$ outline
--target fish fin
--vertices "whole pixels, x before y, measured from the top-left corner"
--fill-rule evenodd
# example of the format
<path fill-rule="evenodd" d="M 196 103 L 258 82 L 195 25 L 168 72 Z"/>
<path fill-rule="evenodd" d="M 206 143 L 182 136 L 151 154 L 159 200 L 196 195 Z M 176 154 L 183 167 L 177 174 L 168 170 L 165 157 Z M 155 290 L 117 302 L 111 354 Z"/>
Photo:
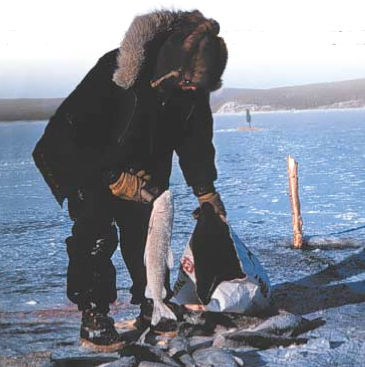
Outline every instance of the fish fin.
<path fill-rule="evenodd" d="M 150 298 L 151 300 L 152 296 L 152 293 L 147 283 L 145 290 L 145 296 L 146 298 Z"/>
<path fill-rule="evenodd" d="M 173 267 L 173 253 L 171 249 L 172 248 L 169 248 L 167 254 L 167 265 L 169 269 L 172 269 Z"/>
<path fill-rule="evenodd" d="M 173 312 L 163 301 L 155 300 L 154 299 L 154 303 L 153 310 L 151 323 L 154 327 L 155 326 L 159 323 L 162 318 L 168 319 L 177 320 L 176 316 Z"/>

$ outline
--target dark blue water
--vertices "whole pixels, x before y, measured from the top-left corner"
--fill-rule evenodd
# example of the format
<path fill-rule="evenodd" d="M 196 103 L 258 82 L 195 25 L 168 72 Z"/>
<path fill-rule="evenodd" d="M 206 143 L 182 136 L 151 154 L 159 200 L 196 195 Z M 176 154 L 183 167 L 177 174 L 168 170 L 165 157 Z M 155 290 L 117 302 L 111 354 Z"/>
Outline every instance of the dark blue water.
<path fill-rule="evenodd" d="M 356 110 L 291 112 L 277 113 L 253 114 L 252 125 L 259 129 L 255 131 L 238 131 L 237 127 L 246 125 L 244 115 L 215 116 L 215 141 L 219 174 L 217 186 L 225 203 L 231 224 L 243 241 L 259 258 L 267 270 L 273 283 L 299 278 L 319 270 L 330 263 L 340 261 L 365 242 L 365 110 Z M 0 123 L 0 312 L 5 314 L 12 311 L 32 312 L 71 306 L 65 295 L 65 281 L 67 262 L 64 240 L 69 234 L 71 226 L 66 210 L 59 207 L 32 161 L 31 153 L 47 122 Z M 305 234 L 313 244 L 332 244 L 342 247 L 342 251 L 319 249 L 309 253 L 290 250 L 291 233 L 291 218 L 288 191 L 286 158 L 290 153 L 299 163 L 300 194 Z M 174 278 L 178 267 L 178 261 L 195 223 L 191 215 L 197 203 L 190 189 L 186 186 L 175 161 L 171 188 L 175 196 L 175 216 L 173 242 L 175 258 Z M 118 271 L 119 300 L 125 309 L 125 315 L 134 310 L 128 306 L 130 281 L 118 250 L 113 258 Z"/>

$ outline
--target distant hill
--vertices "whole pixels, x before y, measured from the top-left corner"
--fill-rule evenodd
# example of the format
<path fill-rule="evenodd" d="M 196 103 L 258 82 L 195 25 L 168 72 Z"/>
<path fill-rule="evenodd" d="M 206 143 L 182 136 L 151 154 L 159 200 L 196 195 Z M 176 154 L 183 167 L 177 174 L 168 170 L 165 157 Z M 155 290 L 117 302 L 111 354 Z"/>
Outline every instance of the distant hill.
<path fill-rule="evenodd" d="M 243 112 L 248 108 L 252 111 L 261 111 L 317 109 L 342 108 L 354 108 L 365 107 L 365 78 L 355 80 L 336 82 L 315 84 L 267 89 L 255 89 L 225 88 L 212 94 L 211 99 L 212 111 L 216 113 L 236 113 Z M 0 99 L 0 121 L 37 120 L 48 120 L 62 102 L 64 98 L 54 98 L 52 99 Z"/>
<path fill-rule="evenodd" d="M 0 121 L 11 121 L 28 120 L 26 121 L 35 120 L 45 120 L 49 119 L 56 110 L 63 100 L 63 98 L 54 98 L 50 99 L 0 99 Z"/>
<path fill-rule="evenodd" d="M 252 111 L 269 111 L 298 109 L 296 110 L 310 109 L 349 108 L 365 107 L 365 78 L 355 80 L 336 82 L 304 85 L 300 86 L 274 88 L 270 89 L 251 89 L 229 88 L 220 90 L 212 94 L 211 99 L 212 111 L 218 113 L 244 112 L 247 107 Z"/>

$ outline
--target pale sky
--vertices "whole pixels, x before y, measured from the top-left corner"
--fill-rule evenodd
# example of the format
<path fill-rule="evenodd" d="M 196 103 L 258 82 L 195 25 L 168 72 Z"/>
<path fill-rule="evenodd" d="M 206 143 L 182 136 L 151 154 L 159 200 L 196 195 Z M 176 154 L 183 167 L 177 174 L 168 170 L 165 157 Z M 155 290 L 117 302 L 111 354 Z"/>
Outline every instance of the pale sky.
<path fill-rule="evenodd" d="M 304 1 L 288 0 L 213 1 L 199 0 L 140 1 L 104 0 L 93 1 L 73 0 L 2 0 L 0 31 L 0 98 L 64 97 L 72 90 L 85 74 L 105 52 L 118 47 L 133 17 L 155 9 L 168 8 L 187 10 L 198 9 L 207 17 L 212 17 L 220 23 L 222 36 L 227 43 L 229 54 L 228 65 L 223 78 L 225 87 L 261 88 L 361 78 L 365 78 L 365 43 L 364 0 L 308 0 Z"/>

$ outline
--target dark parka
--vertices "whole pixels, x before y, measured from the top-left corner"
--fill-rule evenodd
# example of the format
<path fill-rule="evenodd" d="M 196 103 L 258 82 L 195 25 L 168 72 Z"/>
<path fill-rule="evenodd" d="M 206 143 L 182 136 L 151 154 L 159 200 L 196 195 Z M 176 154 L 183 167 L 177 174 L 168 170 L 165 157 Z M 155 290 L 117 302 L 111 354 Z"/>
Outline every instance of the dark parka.
<path fill-rule="evenodd" d="M 155 185 L 167 189 L 171 171 L 172 153 L 176 151 L 186 181 L 189 186 L 209 185 L 218 177 L 214 163 L 215 151 L 212 142 L 212 116 L 209 104 L 209 93 L 203 90 L 191 91 L 178 91 L 168 97 L 159 94 L 150 85 L 151 77 L 159 48 L 166 34 L 171 28 L 170 19 L 163 26 L 168 30 L 153 29 L 143 42 L 137 41 L 142 37 L 132 25 L 127 33 L 120 49 L 111 51 L 102 57 L 76 88 L 64 101 L 50 120 L 33 153 L 34 160 L 59 203 L 79 188 L 85 187 L 103 182 L 107 185 L 117 177 L 119 172 L 143 169 L 152 174 Z M 137 57 L 142 46 L 144 54 L 142 61 Z M 131 66 L 129 61 L 135 59 L 140 64 Z"/>

